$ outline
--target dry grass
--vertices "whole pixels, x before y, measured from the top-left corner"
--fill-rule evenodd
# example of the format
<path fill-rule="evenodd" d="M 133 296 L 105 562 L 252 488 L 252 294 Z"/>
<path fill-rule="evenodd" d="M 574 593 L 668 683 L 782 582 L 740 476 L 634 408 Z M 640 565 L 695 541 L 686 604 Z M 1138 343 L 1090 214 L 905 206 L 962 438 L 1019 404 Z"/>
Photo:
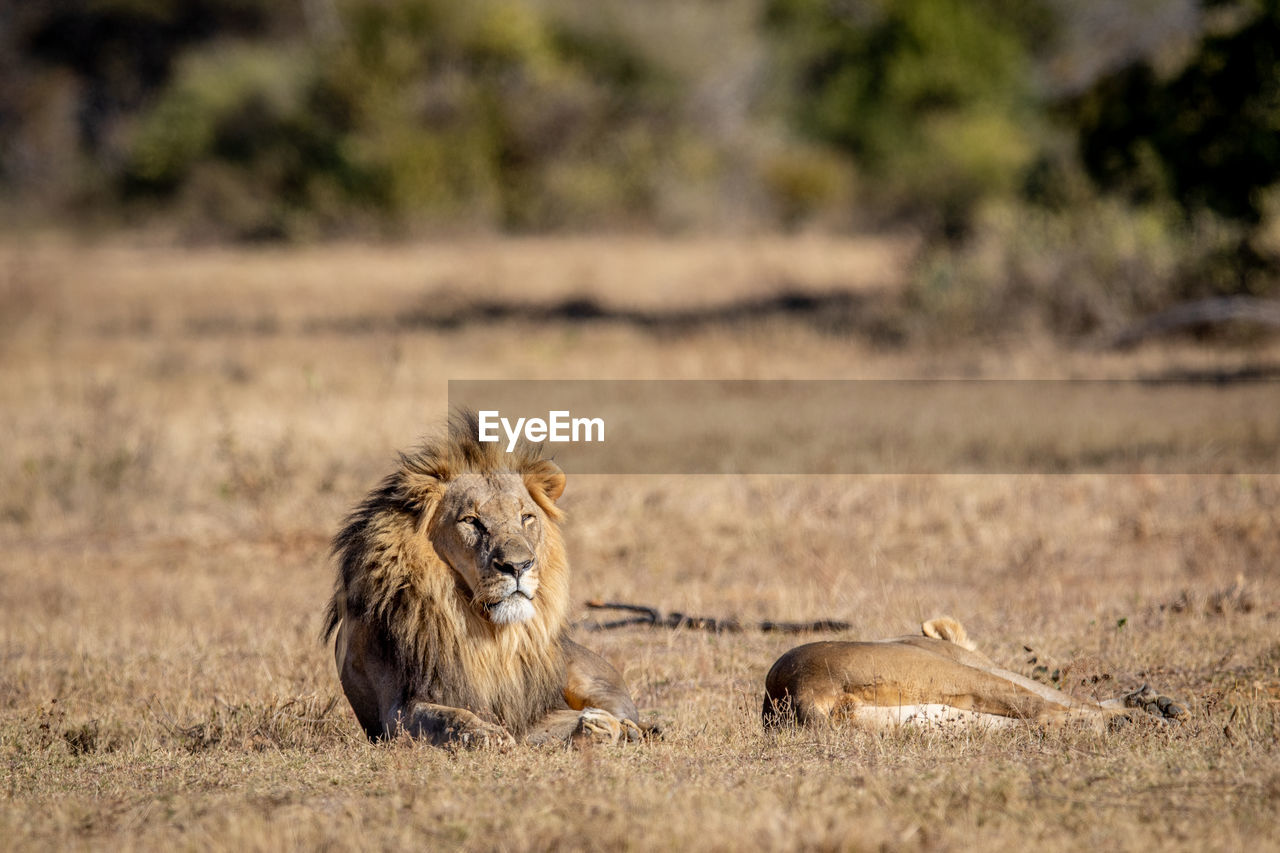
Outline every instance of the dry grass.
<path fill-rule="evenodd" d="M 449 280 L 418 270 L 446 260 L 506 298 L 557 299 L 585 292 L 623 304 L 649 282 L 692 281 L 736 254 L 728 244 L 620 245 L 626 265 L 611 265 L 609 244 L 567 243 L 387 251 L 348 249 L 302 255 L 181 254 L 106 246 L 85 252 L 54 241 L 1 251 L 0 457 L 0 763 L 0 846 L 27 848 L 675 848 L 892 849 L 947 848 L 1274 849 L 1280 828 L 1280 577 L 1280 476 L 975 476 L 805 478 L 572 476 L 565 499 L 577 601 L 599 596 L 740 619 L 846 618 L 861 637 L 902 633 L 939 612 L 957 616 L 996 660 L 1087 694 L 1149 682 L 1190 701 L 1194 721 L 1175 731 L 1130 730 L 1101 739 L 1080 733 L 872 734 L 849 731 L 763 733 L 757 723 L 764 671 L 791 638 L 629 630 L 581 635 L 623 667 L 645 713 L 666 724 L 664 741 L 614 750 L 447 753 L 405 743 L 371 746 L 360 736 L 317 635 L 331 573 L 325 544 L 342 516 L 402 448 L 443 413 L 447 379 L 469 377 L 663 377 L 1128 376 L 1166 370 L 1223 369 L 1280 361 L 1280 348 L 1207 351 L 1174 346 L 1113 357 L 1058 350 L 1038 340 L 1011 351 L 887 351 L 788 315 L 657 332 L 622 322 L 498 322 L 449 329 L 311 322 L 417 310 Z M 772 241 L 769 264 L 742 267 L 689 298 L 730 302 L 786 286 L 876 282 L 852 258 L 892 257 L 892 246 L 822 245 L 849 269 L 825 268 L 812 243 Z M 535 284 L 499 256 L 542 264 Z"/>

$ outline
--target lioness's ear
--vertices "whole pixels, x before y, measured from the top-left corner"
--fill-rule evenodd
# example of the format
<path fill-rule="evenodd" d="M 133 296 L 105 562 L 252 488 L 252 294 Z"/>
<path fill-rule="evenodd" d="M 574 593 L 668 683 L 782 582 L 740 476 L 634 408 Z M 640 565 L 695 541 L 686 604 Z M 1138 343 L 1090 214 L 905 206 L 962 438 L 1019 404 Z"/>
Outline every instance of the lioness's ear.
<path fill-rule="evenodd" d="M 922 623 L 922 632 L 924 636 L 949 642 L 972 651 L 976 651 L 976 644 L 969 639 L 965 630 L 961 623 L 951 617 L 943 616 Z"/>
<path fill-rule="evenodd" d="M 563 493 L 566 482 L 566 475 L 555 463 L 549 460 L 540 460 L 524 471 L 524 481 L 531 494 L 536 498 L 540 495 L 544 496 L 549 503 L 554 503 Z"/>

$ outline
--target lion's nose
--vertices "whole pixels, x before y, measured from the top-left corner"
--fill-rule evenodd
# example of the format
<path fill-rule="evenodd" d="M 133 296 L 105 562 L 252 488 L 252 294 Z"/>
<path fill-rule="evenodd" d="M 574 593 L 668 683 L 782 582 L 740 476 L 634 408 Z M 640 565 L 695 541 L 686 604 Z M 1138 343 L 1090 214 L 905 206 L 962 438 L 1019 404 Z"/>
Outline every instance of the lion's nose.
<path fill-rule="evenodd" d="M 530 559 L 521 561 L 509 559 L 505 558 L 499 558 L 494 561 L 494 566 L 499 572 L 511 575 L 514 579 L 518 580 L 533 566 L 534 560 Z"/>

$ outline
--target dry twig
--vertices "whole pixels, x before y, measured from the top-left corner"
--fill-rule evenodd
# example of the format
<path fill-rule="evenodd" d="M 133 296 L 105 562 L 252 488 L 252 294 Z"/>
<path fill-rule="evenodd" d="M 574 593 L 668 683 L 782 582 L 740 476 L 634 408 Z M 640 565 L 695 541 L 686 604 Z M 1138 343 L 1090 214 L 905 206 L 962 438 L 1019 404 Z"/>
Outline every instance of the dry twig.
<path fill-rule="evenodd" d="M 769 620 L 745 624 L 733 618 L 719 618 L 692 616 L 679 612 L 663 613 L 656 608 L 635 604 L 594 600 L 587 602 L 588 609 L 626 611 L 637 615 L 586 626 L 591 630 L 607 630 L 636 625 L 677 629 L 703 630 L 715 633 L 739 633 L 745 630 L 754 629 L 766 633 L 802 633 L 849 630 L 850 624 L 846 622 L 826 619 L 807 622 L 781 622 Z"/>

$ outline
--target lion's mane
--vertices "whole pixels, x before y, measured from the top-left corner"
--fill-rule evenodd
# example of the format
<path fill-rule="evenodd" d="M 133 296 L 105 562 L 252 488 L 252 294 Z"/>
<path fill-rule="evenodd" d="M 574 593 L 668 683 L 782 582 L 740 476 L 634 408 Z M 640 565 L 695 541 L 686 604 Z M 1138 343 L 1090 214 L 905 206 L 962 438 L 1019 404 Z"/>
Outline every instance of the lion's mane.
<path fill-rule="evenodd" d="M 457 411 L 450 420 L 447 433 L 430 440 L 414 452 L 400 455 L 398 465 L 349 516 L 331 544 L 340 569 L 326 616 L 324 636 L 329 639 L 344 620 L 364 623 L 387 649 L 407 692 L 420 700 L 468 709 L 488 720 L 502 723 L 516 736 L 551 708 L 564 706 L 565 660 L 562 645 L 568 614 L 568 565 L 559 526 L 564 514 L 535 483 L 542 460 L 537 446 L 523 444 L 508 454 L 496 443 L 479 443 L 476 415 Z M 484 473 L 513 470 L 530 486 L 530 493 L 547 517 L 546 534 L 537 555 L 541 576 L 535 617 L 513 625 L 494 625 L 471 609 L 466 584 L 437 553 L 429 537 L 432 517 L 451 481 L 465 472 Z"/>

